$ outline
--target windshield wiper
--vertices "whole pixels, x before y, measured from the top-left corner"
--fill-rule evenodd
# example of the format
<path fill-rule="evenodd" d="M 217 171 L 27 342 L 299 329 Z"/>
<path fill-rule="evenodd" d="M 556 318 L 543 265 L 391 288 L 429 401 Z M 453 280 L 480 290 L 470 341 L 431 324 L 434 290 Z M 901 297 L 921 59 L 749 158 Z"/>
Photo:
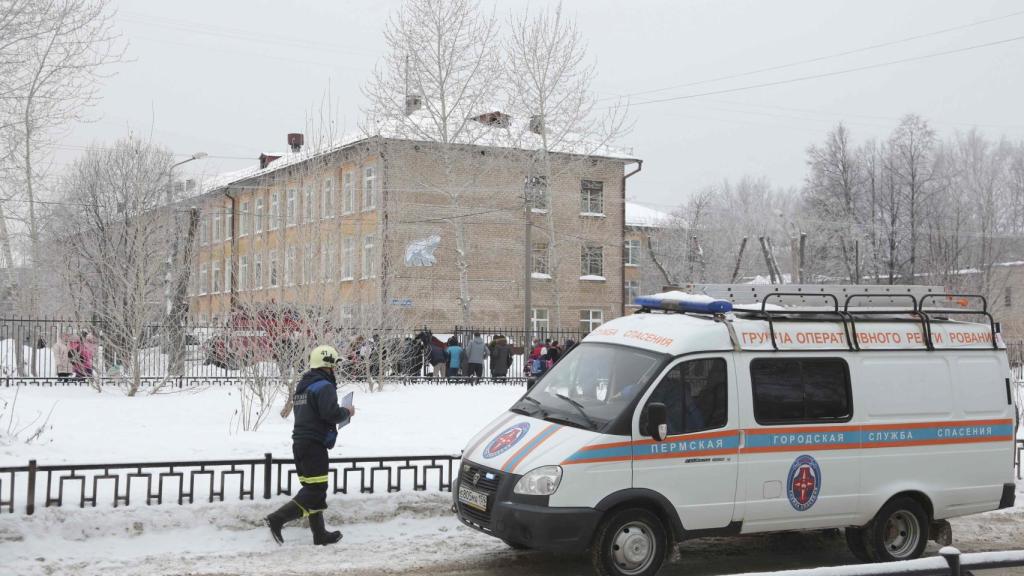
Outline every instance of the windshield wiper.
<path fill-rule="evenodd" d="M 554 395 L 572 405 L 595 431 L 598 427 L 597 423 L 587 415 L 582 404 L 561 393 Z"/>
<path fill-rule="evenodd" d="M 522 398 L 521 397 L 520 402 L 525 401 L 531 402 L 536 408 L 536 409 L 542 416 L 546 416 L 546 413 L 539 401 L 529 396 L 526 396 Z M 530 414 L 525 414 L 525 410 L 521 409 L 513 408 L 512 411 L 522 411 L 526 416 Z"/>

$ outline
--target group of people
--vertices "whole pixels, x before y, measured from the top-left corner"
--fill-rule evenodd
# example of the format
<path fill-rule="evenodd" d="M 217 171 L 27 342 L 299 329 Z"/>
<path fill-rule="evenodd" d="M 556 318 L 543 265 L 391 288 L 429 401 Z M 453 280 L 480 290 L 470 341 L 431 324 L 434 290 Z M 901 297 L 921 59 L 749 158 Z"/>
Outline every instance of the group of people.
<path fill-rule="evenodd" d="M 484 365 L 486 360 L 490 359 L 490 377 L 495 378 L 506 378 L 512 363 L 513 350 L 504 336 L 496 336 L 489 342 L 485 342 L 480 333 L 476 332 L 464 348 L 456 336 L 452 336 L 443 345 L 436 340 L 431 342 L 428 354 L 428 360 L 434 378 L 450 378 L 464 376 L 478 380 L 484 376 Z"/>
<path fill-rule="evenodd" d="M 95 343 L 87 331 L 83 331 L 79 334 L 61 334 L 54 343 L 53 348 L 54 360 L 58 378 L 86 378 L 93 375 L 94 369 Z M 36 346 L 45 347 L 45 342 L 40 341 Z"/>
<path fill-rule="evenodd" d="M 529 379 L 537 379 L 553 366 L 561 357 L 575 346 L 576 342 L 571 339 L 567 339 L 564 343 L 564 346 L 556 340 L 548 339 L 542 340 L 535 338 L 532 343 L 531 350 L 527 361 L 524 367 L 524 373 Z"/>

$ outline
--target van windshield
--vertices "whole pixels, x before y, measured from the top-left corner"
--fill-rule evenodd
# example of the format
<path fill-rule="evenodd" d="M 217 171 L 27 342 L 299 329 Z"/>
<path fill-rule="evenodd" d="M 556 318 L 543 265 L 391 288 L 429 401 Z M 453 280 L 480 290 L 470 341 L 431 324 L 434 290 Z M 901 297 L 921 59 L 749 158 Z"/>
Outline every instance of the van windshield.
<path fill-rule="evenodd" d="M 584 429 L 599 430 L 618 417 L 637 395 L 641 393 L 656 375 L 669 356 L 645 350 L 609 344 L 581 343 L 548 371 L 530 392 L 512 407 L 513 411 L 550 421 L 556 421 Z"/>

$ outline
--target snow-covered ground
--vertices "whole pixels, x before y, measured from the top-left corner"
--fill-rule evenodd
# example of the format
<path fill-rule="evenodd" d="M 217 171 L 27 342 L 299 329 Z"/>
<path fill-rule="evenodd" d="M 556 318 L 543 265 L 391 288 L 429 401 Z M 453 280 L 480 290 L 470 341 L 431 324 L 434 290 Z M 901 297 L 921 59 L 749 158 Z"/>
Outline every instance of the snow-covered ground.
<path fill-rule="evenodd" d="M 85 387 L 38 387 L 0 388 L 0 400 L 8 401 L 7 413 L 0 415 L 0 430 L 7 430 L 13 407 L 14 429 L 52 411 L 48 428 L 39 439 L 27 444 L 19 440 L 0 446 L 0 466 L 25 465 L 30 458 L 42 464 L 71 463 L 76 464 L 243 458 L 259 458 L 269 451 L 277 457 L 291 458 L 291 420 L 278 417 L 279 404 L 257 432 L 237 431 L 239 391 L 227 386 L 149 396 L 128 397 L 114 389 L 99 393 Z M 446 386 L 420 385 L 390 388 L 380 393 L 364 393 L 354 386 L 340 386 L 339 396 L 356 389 L 354 401 L 357 413 L 351 425 L 341 431 L 333 456 L 368 456 L 458 454 L 469 438 L 521 395 L 525 388 L 513 386 Z"/>

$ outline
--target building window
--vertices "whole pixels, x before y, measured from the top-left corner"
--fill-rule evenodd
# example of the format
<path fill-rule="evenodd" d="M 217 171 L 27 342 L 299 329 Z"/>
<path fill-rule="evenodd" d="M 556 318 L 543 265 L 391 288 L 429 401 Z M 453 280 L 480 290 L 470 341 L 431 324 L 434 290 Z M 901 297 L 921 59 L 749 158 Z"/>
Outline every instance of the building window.
<path fill-rule="evenodd" d="M 224 239 L 229 240 L 233 237 L 233 211 L 229 208 L 225 215 L 225 224 Z"/>
<path fill-rule="evenodd" d="M 580 310 L 579 317 L 579 322 L 580 330 L 585 333 L 588 333 L 598 327 L 603 323 L 603 311 L 599 309 L 586 309 Z"/>
<path fill-rule="evenodd" d="M 1007 286 L 1004 290 L 1004 307 L 1008 308 L 1012 308 L 1012 287 Z"/>
<path fill-rule="evenodd" d="M 250 282 L 249 281 L 249 273 L 248 256 L 239 256 L 239 276 L 238 281 L 239 287 L 239 291 L 244 291 L 248 290 Z"/>
<path fill-rule="evenodd" d="M 367 278 L 375 276 L 375 237 L 373 234 L 365 236 L 364 241 L 363 255 L 362 278 Z"/>
<path fill-rule="evenodd" d="M 209 242 L 209 216 L 205 216 L 201 218 L 200 229 L 200 245 L 207 245 Z"/>
<path fill-rule="evenodd" d="M 255 253 L 253 260 L 253 287 L 260 290 L 263 286 L 263 264 L 262 253 Z"/>
<path fill-rule="evenodd" d="M 278 255 L 277 249 L 270 251 L 268 264 L 269 270 L 269 285 L 276 288 L 279 284 Z"/>
<path fill-rule="evenodd" d="M 198 292 L 200 295 L 204 295 L 208 293 L 209 286 L 208 283 L 209 282 L 208 275 L 208 264 L 204 263 L 200 267 Z"/>
<path fill-rule="evenodd" d="M 329 219 L 334 217 L 334 200 L 335 192 L 333 179 L 328 179 L 324 182 L 321 199 L 322 204 L 321 209 L 321 219 Z"/>
<path fill-rule="evenodd" d="M 532 308 L 531 311 L 531 322 L 532 330 L 535 336 L 542 337 L 548 333 L 550 329 L 550 323 L 548 309 Z"/>
<path fill-rule="evenodd" d="M 333 277 L 333 273 L 335 260 L 335 245 L 333 237 L 327 237 L 321 249 L 320 258 L 321 277 L 323 281 L 328 281 Z"/>
<path fill-rule="evenodd" d="M 640 294 L 640 282 L 637 280 L 630 280 L 625 282 L 626 301 L 626 305 L 633 305 Z"/>
<path fill-rule="evenodd" d="M 285 284 L 287 286 L 291 286 L 295 284 L 295 277 L 297 261 L 297 250 L 295 246 L 290 246 L 286 249 L 284 266 Z"/>
<path fill-rule="evenodd" d="M 239 237 L 248 236 L 251 219 L 250 208 L 250 203 L 248 201 L 240 203 L 239 224 Z"/>
<path fill-rule="evenodd" d="M 314 278 L 314 272 L 313 268 L 314 256 L 313 246 L 311 243 L 307 243 L 304 248 L 302 271 L 302 282 L 307 285 L 312 283 Z"/>
<path fill-rule="evenodd" d="M 625 241 L 624 250 L 625 248 L 625 265 L 630 266 L 638 266 L 640 263 L 640 239 L 630 239 Z"/>
<path fill-rule="evenodd" d="M 280 208 L 280 195 L 279 191 L 274 191 L 271 195 L 269 219 L 269 230 L 275 230 L 279 228 L 281 215 Z"/>
<path fill-rule="evenodd" d="M 363 189 L 363 210 L 370 210 L 375 207 L 376 193 L 376 185 L 375 187 L 376 178 L 375 167 L 369 166 L 364 168 Z"/>
<path fill-rule="evenodd" d="M 214 214 L 212 224 L 212 240 L 215 244 L 221 240 L 222 224 L 222 214 L 218 212 Z M 218 206 L 217 210 L 222 210 L 224 209 Z"/>
<path fill-rule="evenodd" d="M 315 215 L 315 207 L 316 203 L 315 190 L 312 184 L 306 186 L 303 205 L 304 215 L 304 220 L 307 224 L 313 222 Z"/>
<path fill-rule="evenodd" d="M 598 245 L 583 245 L 581 255 L 581 277 L 594 278 L 603 278 L 603 247 Z"/>
<path fill-rule="evenodd" d="M 353 172 L 348 172 L 343 175 L 343 188 L 342 192 L 343 198 L 343 214 L 349 214 L 354 212 L 354 193 Z"/>
<path fill-rule="evenodd" d="M 217 294 L 221 292 L 221 263 L 219 259 L 212 262 L 212 284 L 211 293 Z"/>
<path fill-rule="evenodd" d="M 549 207 L 549 198 L 547 180 L 547 176 L 531 176 L 526 178 L 524 185 L 524 190 L 525 196 L 532 210 L 547 210 Z"/>
<path fill-rule="evenodd" d="M 353 280 L 353 269 L 355 257 L 354 237 L 344 237 L 342 240 L 342 245 L 341 280 Z"/>
<path fill-rule="evenodd" d="M 297 191 L 294 189 L 287 189 L 286 210 L 286 225 L 290 227 L 296 225 L 297 221 Z"/>
<path fill-rule="evenodd" d="M 547 243 L 533 243 L 532 250 L 532 262 L 531 273 L 538 274 L 549 275 L 549 248 Z"/>
<path fill-rule="evenodd" d="M 224 278 L 223 291 L 228 294 L 232 289 L 231 276 L 232 266 L 230 258 L 225 258 L 224 263 Z"/>
<path fill-rule="evenodd" d="M 255 202 L 254 227 L 254 233 L 263 233 L 263 218 L 264 202 L 262 198 L 258 198 Z"/>
<path fill-rule="evenodd" d="M 848 421 L 852 416 L 850 383 L 846 362 L 840 358 L 804 359 L 757 358 L 751 361 L 750 370 L 755 420 L 761 425 Z"/>
<path fill-rule="evenodd" d="M 648 403 L 660 403 L 666 405 L 668 434 L 673 435 L 692 433 L 724 427 L 728 419 L 727 365 L 723 358 L 707 358 L 680 363 L 673 367 L 658 384 Z"/>
<path fill-rule="evenodd" d="M 603 214 L 603 182 L 587 180 L 582 180 L 581 185 L 581 213 L 588 214 Z"/>

